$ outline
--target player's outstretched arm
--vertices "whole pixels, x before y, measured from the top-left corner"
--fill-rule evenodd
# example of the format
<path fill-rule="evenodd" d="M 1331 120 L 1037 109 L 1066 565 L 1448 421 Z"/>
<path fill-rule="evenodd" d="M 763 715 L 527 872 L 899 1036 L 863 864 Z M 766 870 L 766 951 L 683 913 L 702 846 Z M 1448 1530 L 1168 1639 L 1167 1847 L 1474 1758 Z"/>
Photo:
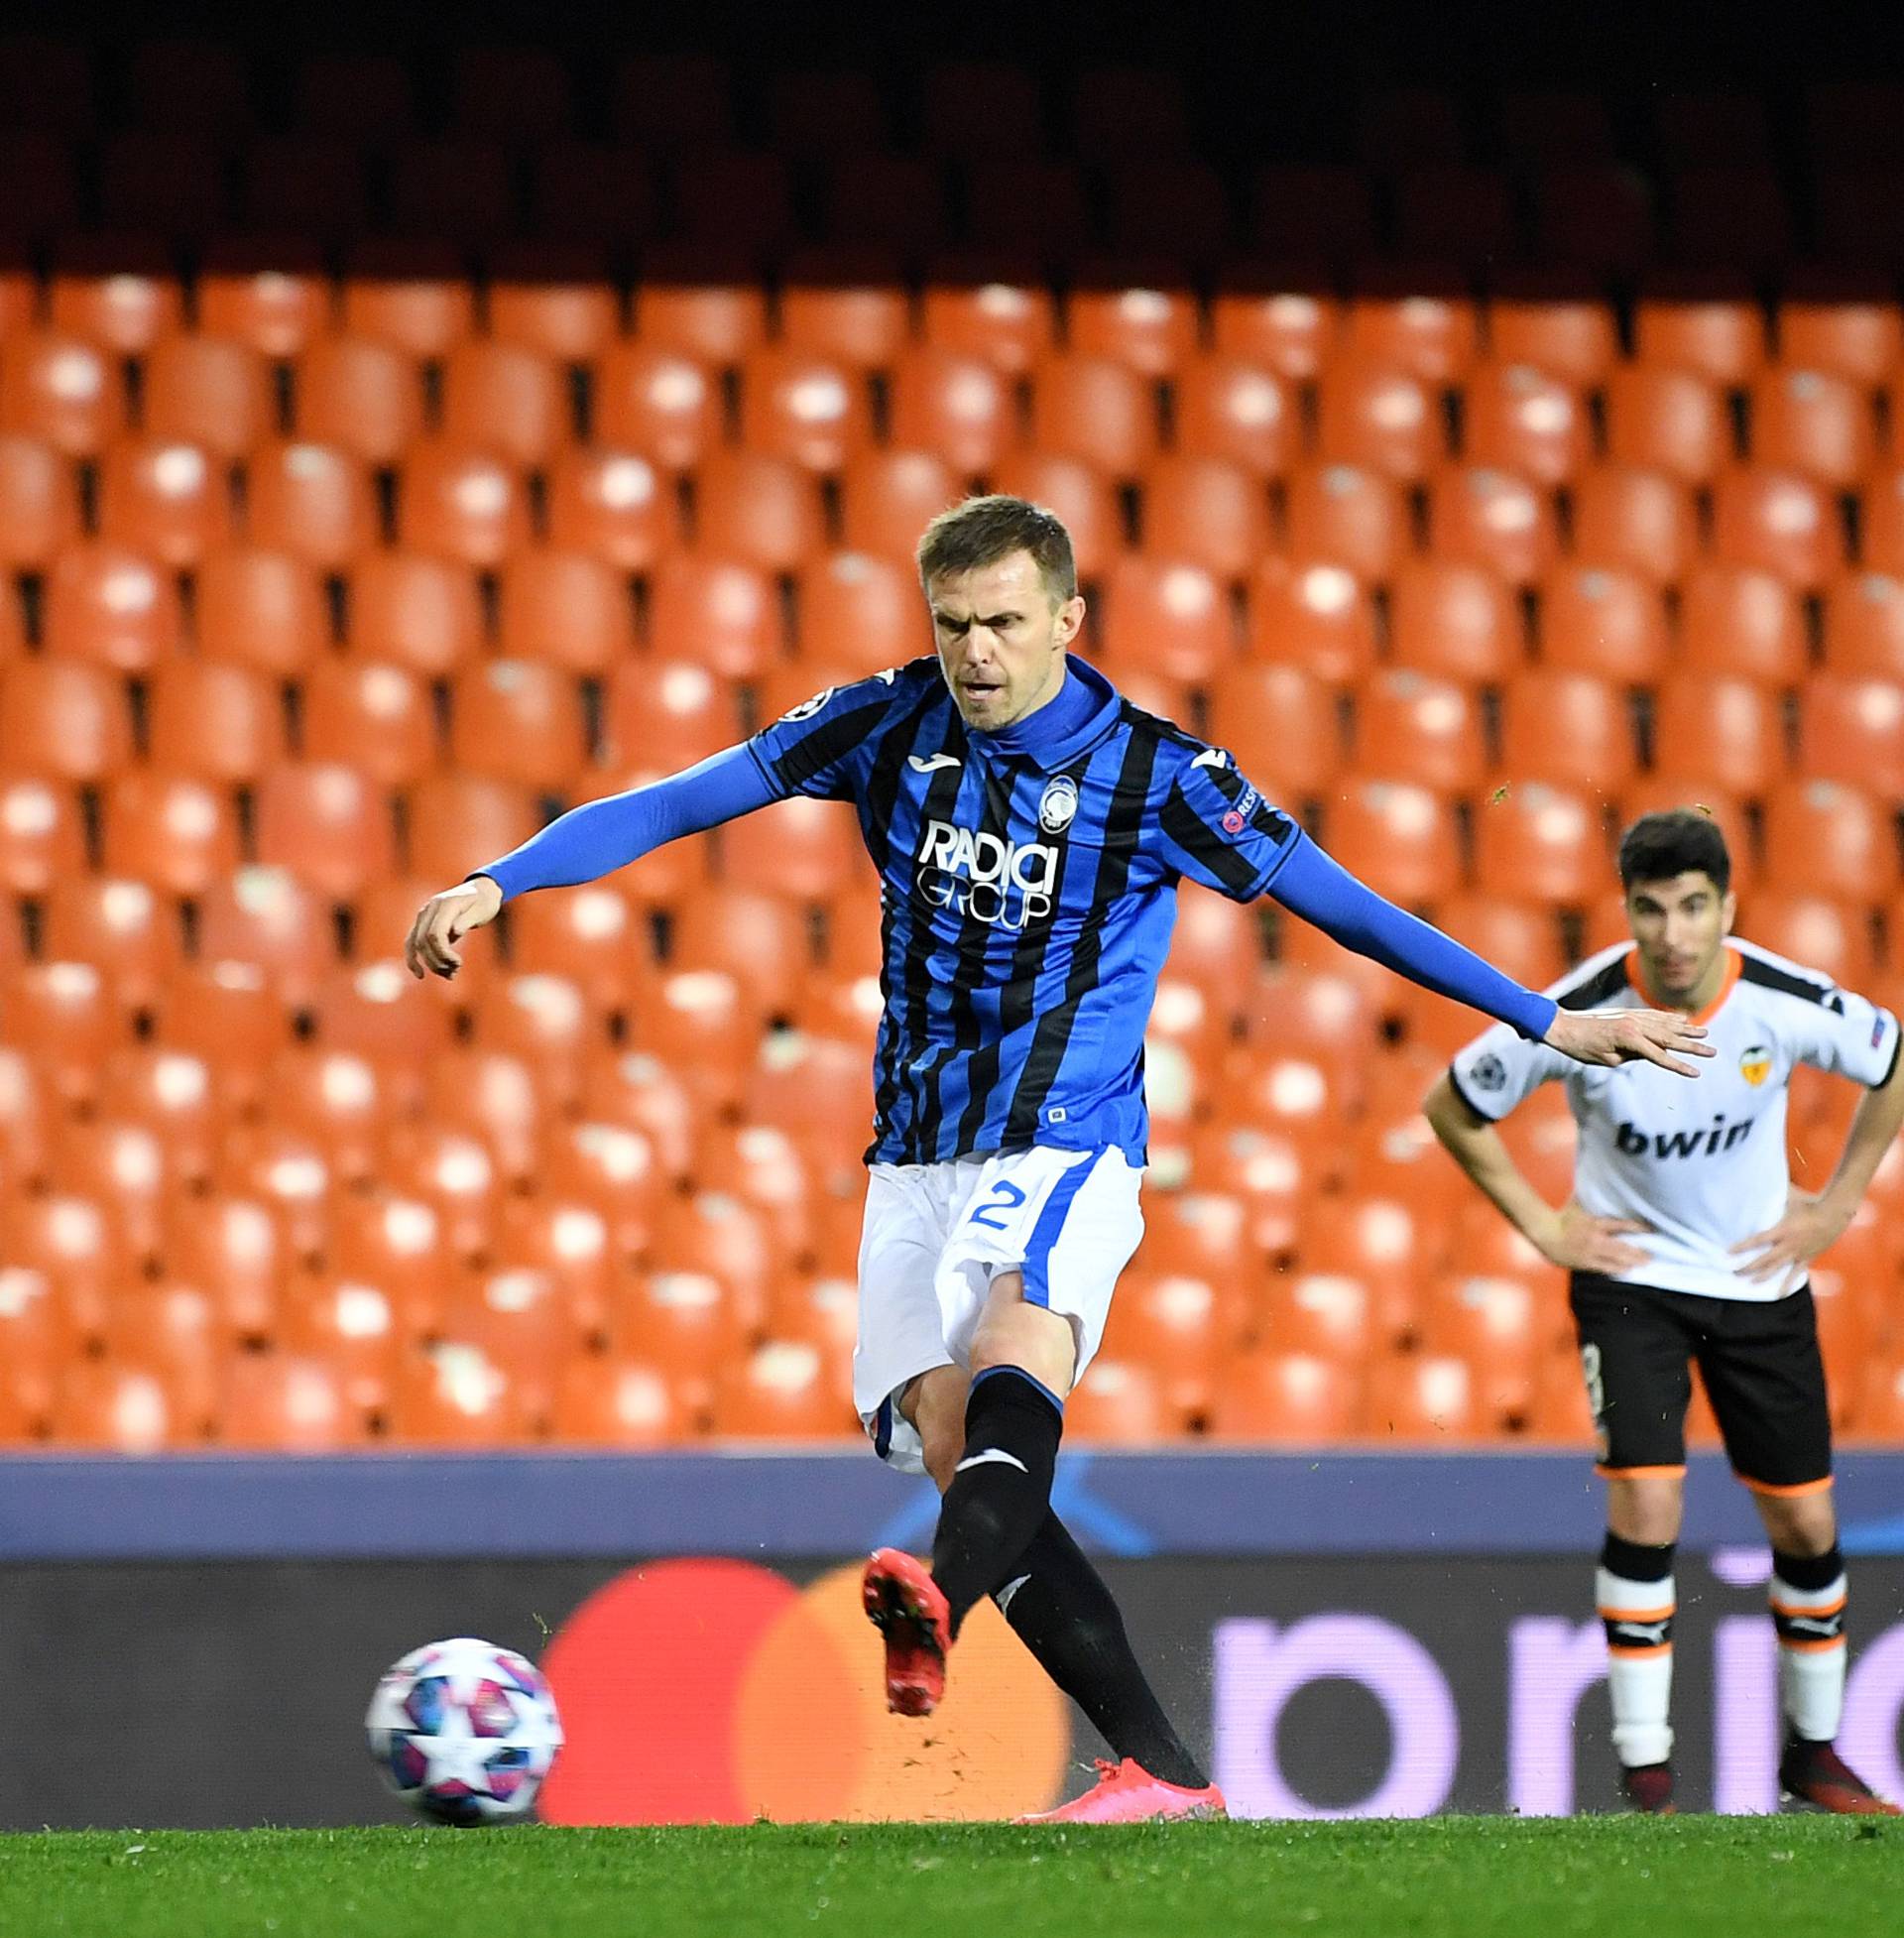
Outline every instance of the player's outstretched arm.
<path fill-rule="evenodd" d="M 746 744 L 727 749 L 682 772 L 650 785 L 587 802 L 556 818 L 518 849 L 473 873 L 468 880 L 429 899 L 418 912 L 406 943 L 405 957 L 414 975 L 453 975 L 461 961 L 454 944 L 471 929 L 492 920 L 505 902 L 536 889 L 578 885 L 611 873 L 671 840 L 708 829 L 784 797 Z"/>
<path fill-rule="evenodd" d="M 1378 961 L 1415 982 L 1507 1024 L 1530 1041 L 1542 1042 L 1581 1062 L 1620 1063 L 1640 1056 L 1685 1076 L 1697 1074 L 1675 1051 L 1697 1056 L 1712 1053 L 1697 1041 L 1705 1032 L 1681 1018 L 1642 1012 L 1607 1016 L 1567 1014 L 1550 998 L 1525 989 L 1454 939 L 1373 892 L 1334 861 L 1306 835 L 1298 834 L 1288 855 L 1269 882 L 1269 895 L 1350 948 Z"/>
<path fill-rule="evenodd" d="M 1648 1229 L 1638 1221 L 1596 1217 L 1572 1202 L 1557 1208 L 1548 1204 L 1516 1164 L 1493 1124 L 1471 1107 L 1445 1072 L 1430 1090 L 1423 1107 L 1432 1129 L 1455 1160 L 1518 1231 L 1551 1263 L 1569 1270 L 1615 1273 L 1643 1265 L 1647 1256 L 1625 1240 Z"/>
<path fill-rule="evenodd" d="M 1642 1059 L 1680 1075 L 1694 1078 L 1699 1072 L 1685 1057 L 1706 1058 L 1716 1053 L 1704 1040 L 1706 1030 L 1678 1013 L 1649 1011 L 1571 1012 L 1557 1008 L 1553 1022 L 1541 1040 L 1564 1055 L 1584 1064 L 1611 1066 Z"/>

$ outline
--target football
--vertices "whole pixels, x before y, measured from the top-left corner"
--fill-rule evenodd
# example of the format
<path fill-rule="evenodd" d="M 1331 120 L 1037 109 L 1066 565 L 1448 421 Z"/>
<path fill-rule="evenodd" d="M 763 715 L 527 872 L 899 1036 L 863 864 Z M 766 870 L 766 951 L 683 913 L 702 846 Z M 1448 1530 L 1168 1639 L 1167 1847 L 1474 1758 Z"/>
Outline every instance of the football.
<path fill-rule="evenodd" d="M 420 1815 L 439 1823 L 468 1828 L 527 1817 L 564 1738 L 547 1680 L 525 1656 L 474 1637 L 458 1637 L 422 1646 L 404 1656 L 381 1676 L 365 1719 L 370 1756 L 389 1785 Z"/>

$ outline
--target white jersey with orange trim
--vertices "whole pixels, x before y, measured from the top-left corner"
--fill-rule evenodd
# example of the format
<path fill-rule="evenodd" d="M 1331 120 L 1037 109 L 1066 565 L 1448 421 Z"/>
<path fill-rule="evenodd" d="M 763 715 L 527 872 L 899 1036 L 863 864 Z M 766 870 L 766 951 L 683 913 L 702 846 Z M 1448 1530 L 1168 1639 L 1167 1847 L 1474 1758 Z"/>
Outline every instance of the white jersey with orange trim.
<path fill-rule="evenodd" d="M 1651 1230 L 1630 1240 L 1648 1262 L 1618 1275 L 1629 1282 L 1684 1292 L 1762 1301 L 1779 1296 L 1778 1282 L 1743 1279 L 1728 1248 L 1774 1225 L 1786 1210 L 1790 1182 L 1786 1144 L 1787 1092 L 1793 1067 L 1805 1062 L 1874 1087 L 1889 1077 L 1899 1050 L 1899 1025 L 1893 1015 L 1815 972 L 1734 937 L 1726 938 L 1725 979 L 1713 1004 L 1698 1017 L 1716 1053 L 1691 1081 L 1641 1060 L 1614 1067 L 1584 1066 L 1497 1024 L 1455 1056 L 1449 1075 L 1458 1093 L 1482 1117 L 1497 1123 L 1544 1081 L 1562 1080 L 1579 1133 L 1574 1196 L 1591 1215 L 1643 1221 Z M 1564 1008 L 1578 1011 L 1651 1007 L 1637 984 L 1637 950 L 1626 942 L 1596 954 L 1547 992 Z"/>

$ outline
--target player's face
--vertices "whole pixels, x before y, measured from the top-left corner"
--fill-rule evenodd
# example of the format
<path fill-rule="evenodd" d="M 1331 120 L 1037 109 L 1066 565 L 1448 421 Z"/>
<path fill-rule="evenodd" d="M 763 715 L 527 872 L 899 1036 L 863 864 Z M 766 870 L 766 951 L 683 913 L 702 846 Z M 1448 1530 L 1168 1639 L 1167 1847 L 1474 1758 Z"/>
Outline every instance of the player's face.
<path fill-rule="evenodd" d="M 1716 976 L 1723 939 L 1731 927 L 1736 906 L 1734 895 L 1722 892 L 1704 870 L 1691 870 L 1668 880 L 1636 883 L 1626 893 L 1626 908 L 1632 932 L 1637 943 L 1648 988 L 1669 1001 L 1704 1000 L 1706 984 Z"/>
<path fill-rule="evenodd" d="M 935 579 L 927 589 L 937 650 L 946 683 L 968 727 L 996 732 L 1026 715 L 1056 695 L 1064 678 L 1066 650 L 1081 628 L 1085 608 L 1082 597 L 1057 602 L 1046 588 L 1035 560 L 1021 549 L 988 565 Z"/>

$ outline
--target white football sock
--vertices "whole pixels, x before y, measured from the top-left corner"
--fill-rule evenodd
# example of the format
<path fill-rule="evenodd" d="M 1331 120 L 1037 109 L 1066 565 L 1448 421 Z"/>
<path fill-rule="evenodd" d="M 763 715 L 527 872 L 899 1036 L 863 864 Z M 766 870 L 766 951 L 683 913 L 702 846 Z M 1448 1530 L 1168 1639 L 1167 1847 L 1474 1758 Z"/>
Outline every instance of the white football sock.
<path fill-rule="evenodd" d="M 1837 1737 L 1842 1717 L 1847 1657 L 1844 1627 L 1848 1585 L 1843 1572 L 1821 1589 L 1799 1589 L 1773 1572 L 1768 1597 L 1778 1639 L 1779 1684 L 1783 1711 L 1792 1730 L 1800 1737 L 1813 1742 L 1831 1742 Z"/>
<path fill-rule="evenodd" d="M 1624 1768 L 1665 1762 L 1671 1755 L 1673 1736 L 1669 1721 L 1673 1655 L 1672 1633 L 1677 1597 L 1672 1576 L 1650 1582 L 1626 1579 L 1602 1566 L 1596 1576 L 1597 1607 L 1606 1627 L 1615 1754 Z"/>

